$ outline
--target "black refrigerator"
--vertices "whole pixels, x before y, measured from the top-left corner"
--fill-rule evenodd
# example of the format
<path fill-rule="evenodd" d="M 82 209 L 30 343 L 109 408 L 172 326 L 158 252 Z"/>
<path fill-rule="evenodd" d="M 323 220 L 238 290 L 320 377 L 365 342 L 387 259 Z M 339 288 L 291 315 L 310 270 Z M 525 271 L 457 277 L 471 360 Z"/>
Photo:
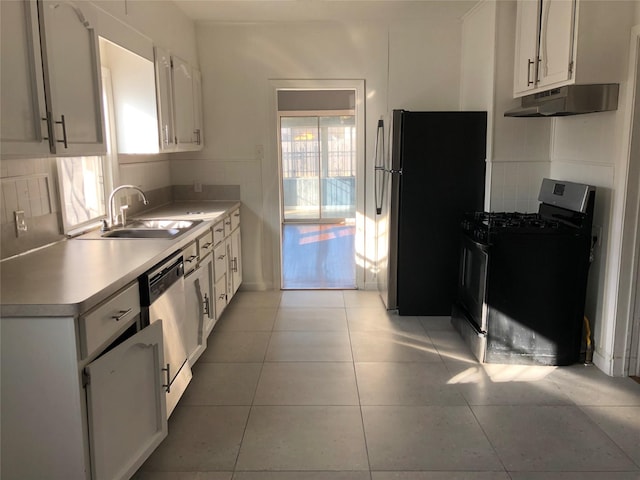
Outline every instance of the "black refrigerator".
<path fill-rule="evenodd" d="M 460 223 L 464 213 L 484 210 L 487 112 L 415 112 L 395 109 L 388 120 L 379 120 L 376 142 L 375 181 L 377 265 L 376 274 L 378 289 L 387 309 L 397 310 L 399 315 L 449 316 L 456 295 L 459 271 L 461 232 Z"/>

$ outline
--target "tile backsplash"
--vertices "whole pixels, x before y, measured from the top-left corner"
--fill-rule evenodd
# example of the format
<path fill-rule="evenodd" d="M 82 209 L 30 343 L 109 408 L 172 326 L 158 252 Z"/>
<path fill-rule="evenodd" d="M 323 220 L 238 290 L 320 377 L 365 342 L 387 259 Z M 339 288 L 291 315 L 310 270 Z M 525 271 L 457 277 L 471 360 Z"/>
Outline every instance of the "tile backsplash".
<path fill-rule="evenodd" d="M 490 211 L 498 211 L 538 212 L 539 203 L 537 198 L 543 178 L 548 177 L 550 170 L 550 162 L 492 162 L 489 169 L 491 186 L 490 195 Z"/>

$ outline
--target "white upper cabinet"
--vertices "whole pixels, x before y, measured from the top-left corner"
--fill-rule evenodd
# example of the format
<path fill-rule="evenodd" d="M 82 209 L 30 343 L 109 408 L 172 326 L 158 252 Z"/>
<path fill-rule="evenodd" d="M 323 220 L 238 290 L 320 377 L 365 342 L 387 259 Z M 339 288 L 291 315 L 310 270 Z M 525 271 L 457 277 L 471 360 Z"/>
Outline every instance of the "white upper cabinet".
<path fill-rule="evenodd" d="M 515 66 L 514 81 L 514 96 L 520 96 L 534 91 L 570 80 L 572 76 L 575 0 L 519 0 L 517 10 Z"/>
<path fill-rule="evenodd" d="M 611 29 L 611 25 L 630 25 L 629 19 L 634 15 L 633 2 L 603 2 L 579 0 L 517 0 L 516 39 L 514 74 L 514 97 L 534 93 L 569 84 L 620 83 L 624 77 L 625 52 L 628 40 L 625 28 Z M 604 28 L 611 33 L 605 37 L 596 34 Z"/>
<path fill-rule="evenodd" d="M 158 47 L 154 48 L 155 57 L 156 87 L 158 107 L 157 109 L 160 134 L 160 150 L 169 151 L 175 150 L 175 136 L 173 114 L 171 57 L 167 51 Z"/>
<path fill-rule="evenodd" d="M 534 88 L 536 71 L 535 70 L 538 46 L 539 18 L 540 2 L 534 1 L 522 1 L 518 3 L 516 23 L 515 66 L 514 91 L 516 95 L 525 92 Z"/>
<path fill-rule="evenodd" d="M 41 54 L 39 41 L 37 8 L 35 1 L 1 1 L 0 6 L 0 40 L 2 64 L 0 81 L 1 105 L 0 145 L 2 155 L 47 155 L 50 149 L 47 137 L 47 123 L 41 119 L 46 118 L 46 109 Z"/>
<path fill-rule="evenodd" d="M 561 0 L 547 1 L 543 0 L 542 5 L 539 49 L 537 71 L 537 81 L 539 87 L 556 84 L 571 79 L 573 71 L 573 49 L 575 0 Z"/>
<path fill-rule="evenodd" d="M 179 148 L 184 146 L 193 144 L 195 142 L 194 127 L 193 77 L 191 68 L 188 63 L 176 56 L 172 56 L 173 72 L 173 81 L 174 95 L 173 99 L 175 116 L 177 144 Z"/>
<path fill-rule="evenodd" d="M 50 153 L 67 156 L 101 154 L 106 152 L 102 117 L 101 80 L 96 33 L 83 11 L 93 6 L 84 3 L 81 8 L 69 1 L 21 0 L 1 3 L 2 57 L 1 97 L 2 105 L 2 155 L 46 155 Z"/>
<path fill-rule="evenodd" d="M 156 46 L 155 51 L 156 73 L 156 86 L 158 98 L 158 113 L 160 125 L 161 148 L 165 151 L 186 151 L 202 149 L 203 141 L 202 133 L 201 76 L 199 71 L 182 59 Z"/>
<path fill-rule="evenodd" d="M 42 0 L 37 3 L 39 12 L 41 49 L 43 58 L 45 88 L 49 121 L 49 133 L 52 152 L 61 155 L 86 155 L 106 153 L 101 90 L 101 78 L 97 36 L 91 23 L 83 10 L 92 6 L 83 3 L 81 7 L 71 1 L 53 0 Z"/>
<path fill-rule="evenodd" d="M 193 93 L 194 132 L 196 148 L 201 150 L 203 143 L 203 119 L 202 96 L 202 87 L 201 74 L 199 70 L 193 68 L 192 71 Z"/>

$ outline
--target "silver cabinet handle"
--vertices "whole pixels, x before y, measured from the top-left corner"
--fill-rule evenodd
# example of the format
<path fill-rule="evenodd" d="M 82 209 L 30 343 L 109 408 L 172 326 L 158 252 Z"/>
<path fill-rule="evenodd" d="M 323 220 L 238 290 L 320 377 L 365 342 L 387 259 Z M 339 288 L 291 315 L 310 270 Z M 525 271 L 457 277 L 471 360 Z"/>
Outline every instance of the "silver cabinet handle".
<path fill-rule="evenodd" d="M 226 226 L 227 225 L 231 225 L 231 221 L 229 220 L 228 220 L 224 222 Z"/>
<path fill-rule="evenodd" d="M 40 119 L 47 122 L 48 132 L 49 137 L 43 137 L 43 139 L 48 140 L 52 149 L 54 141 L 58 143 L 64 143 L 64 148 L 68 148 L 68 140 L 67 136 L 65 116 L 63 115 L 60 116 L 61 120 L 52 122 L 62 126 L 63 140 L 54 140 L 55 136 L 52 125 L 51 120 L 51 116 L 50 112 L 47 112 L 47 117 Z"/>
<path fill-rule="evenodd" d="M 221 233 L 222 232 L 224 232 L 224 228 L 219 228 L 214 231 Z"/>
<path fill-rule="evenodd" d="M 233 272 L 238 272 L 238 261 L 237 257 L 234 257 L 232 261 L 232 268 Z"/>
<path fill-rule="evenodd" d="M 528 59 L 528 63 L 527 70 L 528 68 L 527 75 L 527 86 L 532 85 L 535 83 L 533 82 L 535 81 L 531 80 L 531 66 L 534 65 L 534 61 L 530 59 Z"/>
<path fill-rule="evenodd" d="M 53 127 L 51 121 L 51 114 L 50 112 L 46 112 L 46 117 L 42 117 L 41 120 L 46 122 L 47 130 L 47 136 L 42 136 L 43 139 L 48 141 L 50 150 L 52 153 L 54 150 L 54 144 L 53 140 L 54 136 Z"/>
<path fill-rule="evenodd" d="M 185 260 L 186 263 L 191 263 L 193 261 L 198 259 L 198 256 L 196 255 L 192 255 L 186 259 Z"/>
<path fill-rule="evenodd" d="M 111 318 L 117 321 L 119 321 L 129 314 L 132 310 L 132 308 L 130 308 L 126 310 L 120 310 L 118 315 L 112 315 L 112 317 Z"/>
<path fill-rule="evenodd" d="M 212 242 L 208 242 L 201 247 L 204 249 L 209 249 L 213 244 Z"/>
<path fill-rule="evenodd" d="M 55 140 L 59 143 L 63 143 L 65 148 L 68 148 L 67 137 L 66 124 L 64 115 L 61 115 L 61 120 L 59 121 L 55 121 L 56 124 L 62 125 L 63 139 L 64 140 Z"/>
<path fill-rule="evenodd" d="M 240 213 L 235 213 L 234 215 L 235 217 L 239 217 L 240 215 Z"/>
<path fill-rule="evenodd" d="M 224 259 L 226 255 L 222 254 L 224 255 L 220 255 L 218 258 L 218 260 L 222 260 Z"/>
<path fill-rule="evenodd" d="M 170 365 L 171 364 L 167 363 L 166 368 L 162 368 L 162 371 L 166 372 L 166 378 L 167 383 L 162 385 L 166 390 L 166 393 L 170 393 L 170 386 L 171 380 L 170 369 Z"/>
<path fill-rule="evenodd" d="M 210 308 L 210 300 L 207 294 L 205 293 L 203 302 L 204 312 L 206 315 L 210 317 L 211 313 Z"/>

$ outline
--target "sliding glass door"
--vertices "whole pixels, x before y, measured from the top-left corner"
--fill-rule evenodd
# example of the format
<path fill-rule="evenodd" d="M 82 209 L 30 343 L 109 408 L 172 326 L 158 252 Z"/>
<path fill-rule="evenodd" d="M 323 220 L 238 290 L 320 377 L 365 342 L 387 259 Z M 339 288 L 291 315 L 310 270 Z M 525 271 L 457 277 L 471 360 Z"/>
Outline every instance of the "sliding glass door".
<path fill-rule="evenodd" d="M 331 115 L 324 113 L 315 116 L 306 111 L 304 116 L 292 115 L 280 115 L 280 138 L 283 222 L 332 222 L 355 218 L 356 204 L 356 128 L 355 115 Z"/>

